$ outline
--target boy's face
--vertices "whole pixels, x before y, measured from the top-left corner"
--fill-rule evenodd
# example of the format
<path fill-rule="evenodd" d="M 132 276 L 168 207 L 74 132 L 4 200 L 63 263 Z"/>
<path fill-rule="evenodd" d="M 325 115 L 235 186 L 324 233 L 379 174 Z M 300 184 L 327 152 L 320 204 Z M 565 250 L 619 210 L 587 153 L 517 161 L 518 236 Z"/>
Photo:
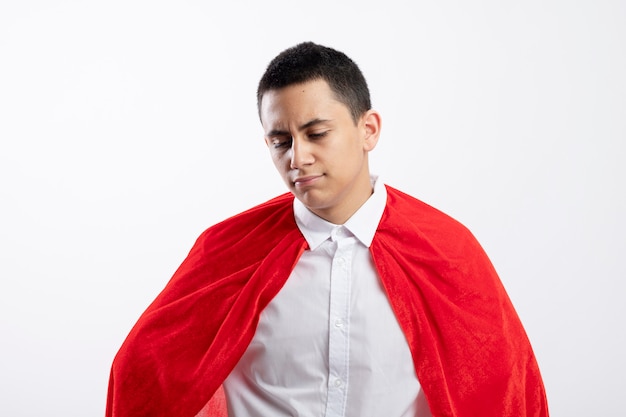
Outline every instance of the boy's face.
<path fill-rule="evenodd" d="M 306 207 L 319 216 L 333 223 L 342 224 L 368 199 L 372 192 L 370 181 L 367 154 L 377 143 L 380 127 L 380 117 L 373 109 L 363 114 L 355 124 L 347 107 L 336 98 L 325 80 L 315 80 L 306 83 L 293 85 L 277 90 L 270 90 L 263 95 L 261 106 L 261 120 L 272 159 L 288 188 Z"/>

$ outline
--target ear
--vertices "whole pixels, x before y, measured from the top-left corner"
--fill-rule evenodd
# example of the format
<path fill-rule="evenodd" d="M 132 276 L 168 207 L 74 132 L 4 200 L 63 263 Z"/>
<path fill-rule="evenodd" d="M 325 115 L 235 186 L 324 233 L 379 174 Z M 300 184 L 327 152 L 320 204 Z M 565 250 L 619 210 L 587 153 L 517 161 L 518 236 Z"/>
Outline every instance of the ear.
<path fill-rule="evenodd" d="M 380 115 L 377 111 L 373 110 L 369 110 L 365 113 L 364 113 L 361 119 L 362 128 L 364 132 L 364 150 L 368 152 L 374 149 L 377 144 L 380 135 L 381 127 L 381 119 Z"/>

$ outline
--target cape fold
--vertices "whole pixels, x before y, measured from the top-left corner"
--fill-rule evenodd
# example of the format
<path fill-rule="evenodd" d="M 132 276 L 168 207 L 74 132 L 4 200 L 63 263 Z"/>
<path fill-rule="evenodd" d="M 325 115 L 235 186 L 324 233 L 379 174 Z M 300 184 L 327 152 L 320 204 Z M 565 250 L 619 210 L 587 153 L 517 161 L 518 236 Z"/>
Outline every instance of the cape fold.
<path fill-rule="evenodd" d="M 297 228 L 291 207 L 293 198 L 288 195 L 283 195 L 207 229 L 198 239 L 188 255 L 164 289 L 142 315 L 127 337 L 114 360 L 109 385 L 106 415 L 117 417 L 174 417 L 195 416 L 215 407 L 213 401 L 206 405 L 242 355 L 253 336 L 260 313 L 282 287 L 306 246 L 306 242 Z"/>
<path fill-rule="evenodd" d="M 526 333 L 494 268 L 478 242 L 467 229 L 455 220 L 422 202 L 388 186 L 388 203 L 370 249 L 376 266 L 393 308 L 410 346 L 417 375 L 434 417 L 548 417 L 548 411 L 545 393 L 538 366 Z"/>

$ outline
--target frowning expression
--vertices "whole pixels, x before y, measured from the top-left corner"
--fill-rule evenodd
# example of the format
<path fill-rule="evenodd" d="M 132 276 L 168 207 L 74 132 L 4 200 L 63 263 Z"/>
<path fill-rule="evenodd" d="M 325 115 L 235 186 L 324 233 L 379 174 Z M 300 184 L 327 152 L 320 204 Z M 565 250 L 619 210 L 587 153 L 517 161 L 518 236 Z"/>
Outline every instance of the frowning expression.
<path fill-rule="evenodd" d="M 315 80 L 300 84 L 296 84 L 277 90 L 270 90 L 264 94 L 261 104 L 261 120 L 272 159 L 275 165 L 290 191 L 312 211 L 319 216 L 334 223 L 343 223 L 365 202 L 372 192 L 369 175 L 368 152 L 374 148 L 379 137 L 380 121 L 379 114 L 372 110 L 366 112 L 355 122 L 347 106 L 339 102 L 325 80 Z"/>

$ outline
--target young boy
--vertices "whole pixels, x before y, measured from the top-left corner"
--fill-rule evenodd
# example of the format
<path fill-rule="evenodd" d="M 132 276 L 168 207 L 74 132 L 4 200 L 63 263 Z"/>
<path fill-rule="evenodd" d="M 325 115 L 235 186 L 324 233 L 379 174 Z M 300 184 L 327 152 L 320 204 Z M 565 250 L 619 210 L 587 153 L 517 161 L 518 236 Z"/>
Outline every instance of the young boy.
<path fill-rule="evenodd" d="M 547 403 L 539 370 L 525 332 L 491 263 L 469 231 L 445 214 L 383 183 L 369 172 L 368 155 L 379 139 L 382 118 L 371 107 L 367 84 L 357 65 L 342 52 L 308 42 L 285 50 L 271 62 L 259 83 L 257 95 L 259 114 L 272 160 L 290 192 L 211 227 L 202 234 L 170 282 L 135 325 L 113 362 L 106 416 L 278 416 L 493 417 L 548 416 Z"/>

